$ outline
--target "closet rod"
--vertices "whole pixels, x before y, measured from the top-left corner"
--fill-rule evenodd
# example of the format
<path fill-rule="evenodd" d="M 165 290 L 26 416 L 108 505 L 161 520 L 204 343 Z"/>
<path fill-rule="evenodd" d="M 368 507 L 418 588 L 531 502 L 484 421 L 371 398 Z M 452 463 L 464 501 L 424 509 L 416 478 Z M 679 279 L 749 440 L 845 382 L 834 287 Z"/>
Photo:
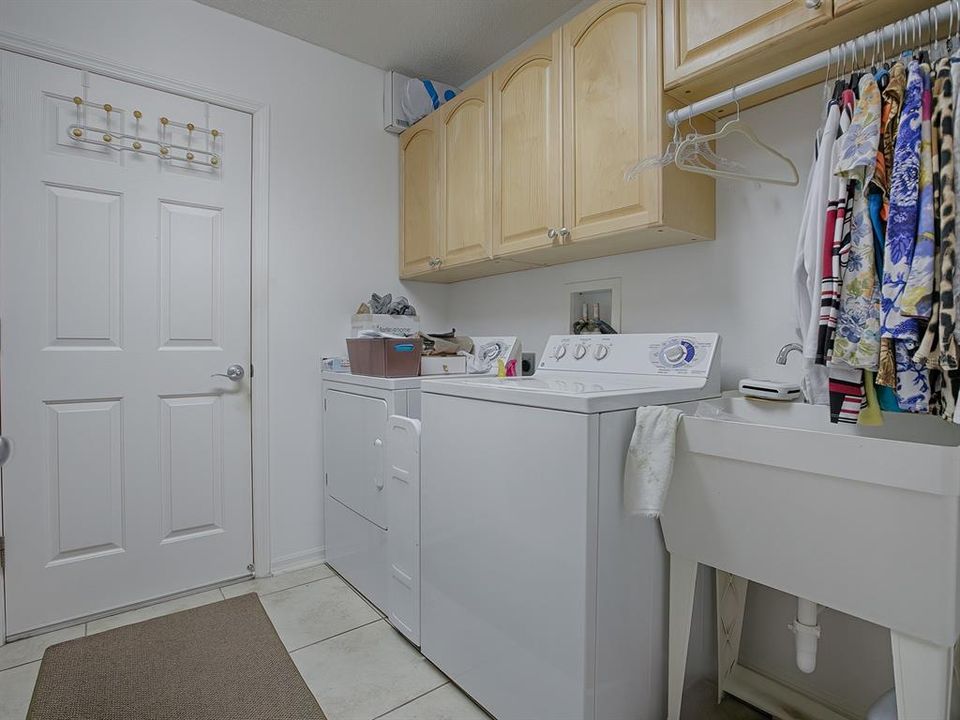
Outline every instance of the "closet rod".
<path fill-rule="evenodd" d="M 672 128 L 686 120 L 776 87 L 819 70 L 823 70 L 860 52 L 856 49 L 862 46 L 869 50 L 877 44 L 877 30 L 871 32 L 757 78 L 693 103 L 685 107 L 667 113 L 667 122 Z M 881 48 L 891 41 L 896 41 L 903 37 L 905 28 L 907 37 L 918 34 L 922 37 L 934 23 L 938 25 L 949 22 L 952 17 L 960 17 L 960 10 L 955 2 L 949 0 L 930 9 L 925 10 L 879 29 Z"/>

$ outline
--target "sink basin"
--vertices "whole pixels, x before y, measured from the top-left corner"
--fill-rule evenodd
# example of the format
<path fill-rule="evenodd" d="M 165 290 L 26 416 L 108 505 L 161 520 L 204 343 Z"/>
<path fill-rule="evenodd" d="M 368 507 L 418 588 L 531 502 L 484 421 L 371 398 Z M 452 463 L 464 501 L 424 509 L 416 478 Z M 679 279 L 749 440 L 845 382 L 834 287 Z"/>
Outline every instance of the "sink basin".
<path fill-rule="evenodd" d="M 919 696 L 921 704 L 902 707 L 900 717 L 946 717 L 930 697 L 949 708 L 949 679 L 954 647 L 960 633 L 960 428 L 936 418 L 887 413 L 882 428 L 830 424 L 826 407 L 729 397 L 686 405 L 678 436 L 674 474 L 661 519 L 666 545 L 679 574 L 701 563 L 891 628 L 901 703 Z M 672 575 L 672 588 L 685 586 Z"/>
<path fill-rule="evenodd" d="M 689 404 L 679 432 L 674 476 L 661 520 L 668 550 L 712 566 L 940 644 L 953 644 L 960 633 L 958 586 L 960 563 L 960 428 L 935 418 L 888 414 L 881 428 L 830 424 L 826 407 L 729 397 Z"/>

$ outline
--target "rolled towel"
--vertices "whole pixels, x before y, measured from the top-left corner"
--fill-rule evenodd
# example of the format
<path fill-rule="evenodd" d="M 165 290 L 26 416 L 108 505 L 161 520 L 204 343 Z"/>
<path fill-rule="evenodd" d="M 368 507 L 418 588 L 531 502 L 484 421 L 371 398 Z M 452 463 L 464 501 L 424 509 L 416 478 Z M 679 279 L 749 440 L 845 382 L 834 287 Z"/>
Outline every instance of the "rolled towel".
<path fill-rule="evenodd" d="M 638 407 L 636 414 L 636 423 L 626 457 L 624 475 L 624 507 L 628 513 L 650 517 L 660 516 L 672 476 L 675 453 L 676 432 L 682 413 L 676 409 L 662 406 Z"/>

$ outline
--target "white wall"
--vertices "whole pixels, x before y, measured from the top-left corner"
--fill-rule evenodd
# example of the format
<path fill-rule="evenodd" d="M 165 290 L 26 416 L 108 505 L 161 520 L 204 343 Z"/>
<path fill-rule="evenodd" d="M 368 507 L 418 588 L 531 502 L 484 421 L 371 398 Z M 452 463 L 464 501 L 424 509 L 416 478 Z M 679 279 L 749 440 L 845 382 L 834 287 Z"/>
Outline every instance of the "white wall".
<path fill-rule="evenodd" d="M 797 355 L 785 369 L 774 364 L 780 346 L 795 339 L 791 278 L 792 262 L 815 130 L 819 119 L 821 88 L 813 88 L 744 112 L 743 117 L 766 140 L 795 161 L 802 174 L 801 185 L 793 188 L 723 180 L 717 184 L 717 232 L 715 241 L 604 258 L 459 283 L 449 288 L 448 319 L 459 329 L 475 334 L 519 334 L 526 350 L 541 351 L 549 334 L 568 332 L 569 302 L 564 283 L 614 277 L 622 278 L 622 330 L 628 332 L 679 331 L 718 331 L 722 336 L 723 384 L 732 389 L 746 376 L 799 380 Z M 795 600 L 769 589 L 754 586 L 749 596 L 742 656 L 744 663 L 776 676 L 862 715 L 871 702 L 893 685 L 888 637 L 879 628 L 835 613 L 824 614 L 819 668 L 811 677 L 799 673 L 793 663 L 792 637 L 785 628 L 795 612 Z M 718 151 L 749 166 L 757 157 L 744 146 L 723 140 Z"/>
<path fill-rule="evenodd" d="M 0 0 L 0 28 L 161 74 L 270 104 L 271 119 L 270 210 L 270 461 L 273 559 L 285 563 L 318 553 L 322 542 L 322 510 L 318 358 L 323 354 L 341 353 L 352 311 L 372 290 L 397 292 L 398 164 L 396 139 L 382 131 L 381 71 L 189 0 L 111 2 L 102 0 Z M 444 288 L 416 286 L 406 294 L 425 310 L 425 321 L 442 323 Z M 441 309 L 439 315 L 430 314 L 430 306 Z"/>

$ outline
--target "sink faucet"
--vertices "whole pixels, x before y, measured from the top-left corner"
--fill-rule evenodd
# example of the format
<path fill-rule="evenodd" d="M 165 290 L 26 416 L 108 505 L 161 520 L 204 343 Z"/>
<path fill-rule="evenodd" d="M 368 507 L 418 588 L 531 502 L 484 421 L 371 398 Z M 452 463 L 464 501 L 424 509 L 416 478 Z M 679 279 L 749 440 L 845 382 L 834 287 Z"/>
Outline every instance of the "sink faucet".
<path fill-rule="evenodd" d="M 781 347 L 776 360 L 777 364 L 782 365 L 786 365 L 789 354 L 795 351 L 802 353 L 804 348 L 798 343 L 790 343 Z"/>

